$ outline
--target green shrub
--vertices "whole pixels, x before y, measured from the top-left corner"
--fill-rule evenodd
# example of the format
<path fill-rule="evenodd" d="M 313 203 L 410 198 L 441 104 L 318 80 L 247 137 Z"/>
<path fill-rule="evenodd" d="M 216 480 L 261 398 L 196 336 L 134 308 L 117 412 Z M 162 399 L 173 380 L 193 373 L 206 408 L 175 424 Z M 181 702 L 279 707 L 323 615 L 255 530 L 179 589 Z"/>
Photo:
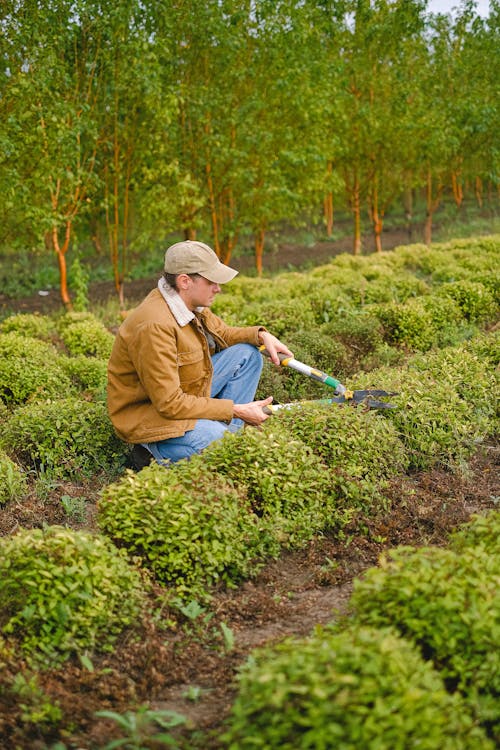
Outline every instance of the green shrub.
<path fill-rule="evenodd" d="M 67 658 L 71 653 L 81 653 L 90 648 L 102 651 L 110 650 L 117 636 L 137 618 L 143 603 L 144 584 L 137 571 L 128 564 L 124 556 L 103 537 L 54 526 L 33 530 L 23 530 L 10 537 L 0 539 L 0 623 L 2 632 L 19 640 L 25 652 L 54 660 Z"/>
<path fill-rule="evenodd" d="M 438 294 L 455 300 L 459 306 L 465 319 L 471 322 L 486 322 L 494 319 L 498 314 L 499 308 L 491 292 L 482 283 L 465 280 L 460 280 L 460 281 L 443 284 L 438 291 Z"/>
<path fill-rule="evenodd" d="M 402 304 L 411 298 L 427 294 L 429 290 L 428 284 L 424 281 L 412 275 L 400 272 L 396 275 L 388 274 L 387 271 L 381 273 L 381 277 L 373 280 L 367 285 L 363 301 L 363 304 L 391 302 Z M 363 275 L 369 280 L 370 273 L 366 270 Z"/>
<path fill-rule="evenodd" d="M 0 450 L 0 506 L 12 500 L 19 499 L 25 494 L 27 487 L 27 482 L 26 477 L 21 468 L 13 461 L 9 457 L 4 451 Z"/>
<path fill-rule="evenodd" d="M 370 569 L 361 581 L 356 581 L 351 601 L 358 622 L 375 627 L 391 626 L 420 646 L 423 656 L 433 661 L 451 690 L 458 689 L 477 712 L 482 722 L 499 728 L 500 714 L 500 653 L 497 646 L 500 641 L 500 558 L 494 554 L 488 554 L 482 546 L 476 548 L 468 547 L 457 553 L 450 549 L 430 548 L 415 549 L 403 547 L 393 551 L 381 559 L 379 568 Z"/>
<path fill-rule="evenodd" d="M 269 521 L 282 544 L 291 547 L 300 545 L 311 538 L 319 529 L 339 524 L 340 514 L 336 508 L 335 498 L 330 494 L 330 474 L 325 466 L 301 440 L 291 437 L 289 432 L 272 417 L 260 430 L 249 428 L 234 434 L 228 434 L 221 440 L 210 445 L 203 454 L 205 464 L 214 470 L 245 486 L 253 510 Z"/>
<path fill-rule="evenodd" d="M 312 403 L 281 410 L 273 419 L 279 420 L 289 436 L 301 439 L 331 470 L 331 490 L 339 500 L 342 508 L 370 510 L 383 500 L 382 491 L 388 480 L 407 469 L 408 460 L 404 447 L 398 436 L 394 426 L 375 411 L 365 412 L 346 405 Z"/>
<path fill-rule="evenodd" d="M 15 332 L 31 338 L 49 340 L 56 334 L 56 327 L 54 322 L 50 317 L 37 314 L 25 313 L 21 314 L 15 314 L 3 320 L 0 324 L 0 333 Z"/>
<path fill-rule="evenodd" d="M 405 368 L 381 368 L 368 373 L 359 373 L 356 379 L 357 387 L 380 387 L 400 394 L 392 399 L 399 407 L 384 414 L 394 425 L 407 450 L 411 469 L 424 469 L 434 465 L 456 465 L 469 458 L 476 449 L 478 444 L 495 431 L 495 423 L 492 416 L 495 406 L 494 394 L 489 391 L 494 375 L 485 362 L 483 370 L 477 368 L 477 357 L 470 369 L 470 373 L 476 373 L 477 382 L 470 378 L 468 386 L 463 348 L 445 350 L 436 354 L 418 355 L 410 361 Z"/>
<path fill-rule="evenodd" d="M 436 344 L 439 346 L 447 346 L 456 344 L 471 334 L 471 326 L 466 323 L 461 311 L 460 307 L 456 301 L 450 298 L 433 294 L 422 298 L 421 303 L 424 309 L 430 314 L 433 325 L 436 331 Z"/>
<path fill-rule="evenodd" d="M 411 300 L 406 303 L 393 303 L 385 305 L 374 305 L 369 309 L 380 321 L 384 329 L 384 339 L 391 344 L 402 345 L 412 350 L 427 351 L 437 342 L 437 335 L 432 316 L 425 307 L 420 299 L 416 300 Z"/>
<path fill-rule="evenodd" d="M 87 320 L 63 327 L 60 332 L 61 337 L 70 354 L 75 356 L 79 355 L 83 355 L 95 357 L 108 360 L 114 341 L 114 336 L 105 328 L 103 324 L 96 320 Z"/>
<path fill-rule="evenodd" d="M 252 513 L 245 495 L 233 487 L 228 480 L 209 471 L 201 456 L 194 456 L 188 461 L 180 462 L 167 469 L 154 463 L 137 474 L 127 472 L 121 481 L 109 486 L 104 490 L 99 504 L 98 521 L 100 528 L 120 546 L 126 547 L 130 553 L 141 557 L 143 564 L 153 572 L 157 579 L 176 588 L 180 596 L 199 598 L 207 594 L 206 588 L 221 581 L 230 584 L 256 571 L 260 560 L 271 554 L 277 554 L 279 548 L 268 532 L 265 522 Z"/>
<path fill-rule="evenodd" d="M 350 359 L 359 362 L 382 346 L 383 342 L 383 331 L 380 321 L 374 316 L 366 312 L 353 311 L 340 315 L 333 321 L 320 328 L 322 333 L 333 338 L 342 344 L 350 352 Z"/>
<path fill-rule="evenodd" d="M 391 631 L 366 628 L 350 628 L 338 633 L 319 630 L 309 639 L 288 639 L 274 648 L 254 652 L 240 673 L 238 694 L 232 708 L 228 729 L 222 740 L 230 750 L 249 750 L 256 747 L 271 750 L 328 750 L 339 747 L 343 750 L 414 748 L 425 750 L 492 750 L 493 746 L 467 713 L 460 698 L 448 694 L 439 675 L 420 656 L 414 647 Z"/>
<path fill-rule="evenodd" d="M 445 348 L 444 350 L 423 355 L 416 355 L 408 365 L 410 370 L 418 373 L 428 380 L 437 382 L 453 391 L 469 405 L 469 419 L 486 434 L 493 433 L 495 429 L 494 421 L 497 410 L 500 373 L 494 370 L 487 361 L 471 351 L 467 344 L 453 348 Z"/>
<path fill-rule="evenodd" d="M 99 322 L 99 321 L 94 314 L 88 311 L 69 311 L 60 316 L 57 321 L 57 329 L 60 335 L 62 335 L 66 329 L 76 324 L 88 324 L 91 326 Z"/>
<path fill-rule="evenodd" d="M 88 402 L 77 398 L 70 398 L 38 403 L 31 403 L 17 409 L 6 423 L 1 440 L 3 447 L 14 453 L 23 464 L 41 466 L 57 477 L 78 478 L 80 474 L 90 476 L 100 470 L 113 471 L 124 464 L 127 452 L 126 446 L 116 437 L 108 417 L 105 403 Z"/>
<path fill-rule="evenodd" d="M 60 364 L 60 356 L 57 351 L 52 345 L 37 339 L 28 337 L 16 332 L 0 333 L 0 399 L 8 404 L 21 404 L 27 401 L 66 394 L 72 390 L 70 380 Z"/>
<path fill-rule="evenodd" d="M 498 544 L 500 537 L 500 511 L 490 511 L 485 515 L 473 515 L 471 521 L 461 527 L 451 535 L 450 544 L 451 548 L 460 553 L 471 547 L 477 547 L 481 544 L 489 554 L 496 554 L 498 551 Z"/>
<path fill-rule="evenodd" d="M 83 355 L 72 357 L 61 357 L 61 366 L 66 373 L 70 377 L 73 387 L 80 393 L 87 393 L 97 399 L 104 400 L 106 396 L 107 376 L 107 361 L 93 357 L 88 357 Z"/>
<path fill-rule="evenodd" d="M 464 348 L 492 367 L 497 367 L 500 363 L 500 327 L 496 330 L 488 333 L 483 333 L 479 334 L 465 344 Z"/>

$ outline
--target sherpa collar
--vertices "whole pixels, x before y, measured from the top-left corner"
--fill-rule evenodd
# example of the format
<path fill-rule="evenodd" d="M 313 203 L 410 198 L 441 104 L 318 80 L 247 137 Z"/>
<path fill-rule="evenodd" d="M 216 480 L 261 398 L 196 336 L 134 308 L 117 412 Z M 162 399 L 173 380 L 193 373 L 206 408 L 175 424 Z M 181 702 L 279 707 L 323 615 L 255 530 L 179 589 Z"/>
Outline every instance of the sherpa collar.
<path fill-rule="evenodd" d="M 191 322 L 196 317 L 192 311 L 188 309 L 178 292 L 168 285 L 165 279 L 161 277 L 158 282 L 158 288 L 163 297 L 175 318 L 179 326 L 183 327 Z M 201 312 L 204 307 L 199 307 L 195 309 Z"/>

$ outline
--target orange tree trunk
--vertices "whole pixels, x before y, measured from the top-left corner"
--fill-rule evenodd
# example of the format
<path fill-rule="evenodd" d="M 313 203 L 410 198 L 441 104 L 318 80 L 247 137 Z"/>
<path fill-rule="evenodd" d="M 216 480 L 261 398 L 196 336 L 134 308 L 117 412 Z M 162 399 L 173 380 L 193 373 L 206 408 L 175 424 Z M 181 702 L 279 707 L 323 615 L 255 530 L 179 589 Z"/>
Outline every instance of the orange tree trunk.
<path fill-rule="evenodd" d="M 72 305 L 69 293 L 68 287 L 66 255 L 69 245 L 71 234 L 71 220 L 66 220 L 64 243 L 60 246 L 57 228 L 55 225 L 52 230 L 52 245 L 57 257 L 60 281 L 60 294 L 62 302 L 68 310 L 72 310 Z"/>
<path fill-rule="evenodd" d="M 431 170 L 429 165 L 427 172 L 426 197 L 426 217 L 424 233 L 424 240 L 426 245 L 430 246 L 432 241 L 432 231 L 433 217 L 434 213 L 438 207 L 440 202 L 443 188 L 441 184 L 438 184 L 436 195 L 433 195 L 433 183 Z"/>
<path fill-rule="evenodd" d="M 261 227 L 256 234 L 255 241 L 255 260 L 257 273 L 259 277 L 262 276 L 263 268 L 263 253 L 264 249 L 265 229 Z"/>

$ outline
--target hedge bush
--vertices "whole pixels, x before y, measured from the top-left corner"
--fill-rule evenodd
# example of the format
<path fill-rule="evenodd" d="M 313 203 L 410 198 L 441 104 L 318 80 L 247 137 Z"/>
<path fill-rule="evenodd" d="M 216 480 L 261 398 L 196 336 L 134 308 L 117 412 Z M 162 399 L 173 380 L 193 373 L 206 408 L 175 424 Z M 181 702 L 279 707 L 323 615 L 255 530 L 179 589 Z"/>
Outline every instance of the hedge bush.
<path fill-rule="evenodd" d="M 12 461 L 4 451 L 0 449 L 0 506 L 12 500 L 19 499 L 25 494 L 27 487 L 27 481 L 26 476 L 19 465 Z"/>
<path fill-rule="evenodd" d="M 469 523 L 465 524 L 452 534 L 450 540 L 450 547 L 457 552 L 461 552 L 471 547 L 477 547 L 481 544 L 489 554 L 497 554 L 500 535 L 500 511 L 490 511 L 484 515 L 475 514 Z"/>
<path fill-rule="evenodd" d="M 326 527 L 334 527 L 341 523 L 342 515 L 337 506 L 337 500 L 330 490 L 331 480 L 330 473 L 311 448 L 298 439 L 291 436 L 289 431 L 271 417 L 260 431 L 250 427 L 235 434 L 229 433 L 221 440 L 210 445 L 203 453 L 204 462 L 211 469 L 224 475 L 244 486 L 254 511 L 269 521 L 282 545 L 292 547 L 299 546 L 310 539 L 317 531 Z"/>
<path fill-rule="evenodd" d="M 17 409 L 5 423 L 0 443 L 7 452 L 12 453 L 26 466 L 42 467 L 57 477 L 78 478 L 80 474 L 89 476 L 101 470 L 111 471 L 116 470 L 124 465 L 128 451 L 127 447 L 117 438 L 107 415 L 106 405 L 102 402 L 90 402 L 77 398 L 70 398 L 36 403 L 31 403 Z"/>
<path fill-rule="evenodd" d="M 0 399 L 6 403 L 15 405 L 42 398 L 65 395 L 71 392 L 71 381 L 61 365 L 59 352 L 49 343 L 15 332 L 0 333 Z"/>
<path fill-rule="evenodd" d="M 41 657 L 45 663 L 64 659 L 73 653 L 81 653 L 88 649 L 108 651 L 124 628 L 132 624 L 140 613 L 144 600 L 144 583 L 137 570 L 129 565 L 124 556 L 103 537 L 55 526 L 42 529 L 23 530 L 10 537 L 0 539 L 0 627 L 3 634 L 14 637 L 28 654 Z"/>
<path fill-rule="evenodd" d="M 379 567 L 368 570 L 362 581 L 356 581 L 351 601 L 357 622 L 375 627 L 390 626 L 419 646 L 423 655 L 439 669 L 450 690 L 459 689 L 484 723 L 500 731 L 500 654 L 498 647 L 500 640 L 500 559 L 497 554 L 487 554 L 483 546 L 465 548 L 456 553 L 453 549 L 401 547 L 383 556 Z"/>
<path fill-rule="evenodd" d="M 51 340 L 56 334 L 56 326 L 53 320 L 48 316 L 31 313 L 20 313 L 9 316 L 0 323 L 0 333 L 14 332 L 32 338 L 47 340 Z"/>
<path fill-rule="evenodd" d="M 350 628 L 342 632 L 318 631 L 308 639 L 288 639 L 275 647 L 254 652 L 240 673 L 238 694 L 232 708 L 228 729 L 222 739 L 224 746 L 234 750 L 261 748 L 268 750 L 330 750 L 335 747 L 344 750 L 392 750 L 399 748 L 418 748 L 422 750 L 492 750 L 493 746 L 472 720 L 459 697 L 448 694 L 439 675 L 422 659 L 413 646 L 388 629 Z"/>
<path fill-rule="evenodd" d="M 372 510 L 384 501 L 383 490 L 390 478 L 405 471 L 408 464 L 407 455 L 394 426 L 375 411 L 367 412 L 347 405 L 312 403 L 281 410 L 273 419 L 279 420 L 289 435 L 302 440 L 331 470 L 331 491 L 338 498 L 342 508 Z"/>
<path fill-rule="evenodd" d="M 109 359 L 114 341 L 114 336 L 104 326 L 101 322 L 96 319 L 89 319 L 84 321 L 62 326 L 60 330 L 60 335 L 67 349 L 73 356 L 82 355 L 96 357 L 103 359 Z"/>
<path fill-rule="evenodd" d="M 493 320 L 499 311 L 499 307 L 489 289 L 479 282 L 475 282 L 466 279 L 448 283 L 442 285 L 437 293 L 441 296 L 449 297 L 457 302 L 465 319 L 472 322 L 485 322 Z"/>
<path fill-rule="evenodd" d="M 61 366 L 66 373 L 70 377 L 73 387 L 81 394 L 89 394 L 92 398 L 97 399 L 104 400 L 106 396 L 107 378 L 107 361 L 93 357 L 88 357 L 84 355 L 80 355 L 72 357 L 65 357 L 61 356 Z"/>
<path fill-rule="evenodd" d="M 382 305 L 374 305 L 369 309 L 380 321 L 384 330 L 384 339 L 389 343 L 404 346 L 411 350 L 428 351 L 437 341 L 437 331 L 431 314 L 426 308 L 420 299 L 402 303 L 393 303 Z"/>
<path fill-rule="evenodd" d="M 171 585 L 180 596 L 200 598 L 208 595 L 207 588 L 219 582 L 230 584 L 253 574 L 266 557 L 279 554 L 279 546 L 268 529 L 266 522 L 252 513 L 246 495 L 225 478 L 208 470 L 202 456 L 194 456 L 188 461 L 181 461 L 168 469 L 155 463 L 135 474 L 129 471 L 120 482 L 110 485 L 103 491 L 98 510 L 98 523 L 101 530 L 120 546 L 125 547 L 131 554 L 139 556 L 159 581 Z"/>
<path fill-rule="evenodd" d="M 495 432 L 497 425 L 495 417 L 497 376 L 487 361 L 481 362 L 477 356 L 466 354 L 468 348 L 458 347 L 424 355 L 417 355 L 408 362 L 406 366 L 397 369 L 386 367 L 367 373 L 359 373 L 356 379 L 357 388 L 380 387 L 400 393 L 396 400 L 399 408 L 383 413 L 394 424 L 403 443 L 408 450 L 411 469 L 424 469 L 434 465 L 455 466 L 468 459 L 484 439 Z"/>

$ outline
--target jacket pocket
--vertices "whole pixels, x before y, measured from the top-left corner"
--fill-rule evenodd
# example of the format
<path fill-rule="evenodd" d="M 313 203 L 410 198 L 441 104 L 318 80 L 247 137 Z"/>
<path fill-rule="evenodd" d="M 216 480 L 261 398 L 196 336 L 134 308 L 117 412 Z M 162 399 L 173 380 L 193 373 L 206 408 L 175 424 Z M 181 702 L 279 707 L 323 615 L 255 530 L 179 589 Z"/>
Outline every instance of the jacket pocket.
<path fill-rule="evenodd" d="M 203 352 L 200 348 L 199 350 L 194 350 L 182 352 L 178 352 L 177 358 L 180 383 L 186 385 L 191 384 L 203 379 L 206 369 Z"/>

